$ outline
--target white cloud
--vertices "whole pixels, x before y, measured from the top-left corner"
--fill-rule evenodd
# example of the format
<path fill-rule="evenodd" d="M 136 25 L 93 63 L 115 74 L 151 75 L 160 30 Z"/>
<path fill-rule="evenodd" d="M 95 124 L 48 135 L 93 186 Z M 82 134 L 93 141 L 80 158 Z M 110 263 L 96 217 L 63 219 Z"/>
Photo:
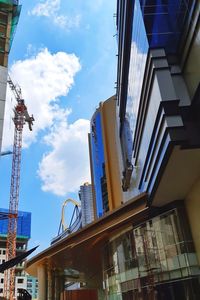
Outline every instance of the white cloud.
<path fill-rule="evenodd" d="M 78 58 L 73 54 L 68 54 L 64 52 L 59 52 L 52 54 L 46 49 L 42 49 L 36 56 L 20 61 L 15 62 L 12 66 L 10 72 L 13 82 L 18 82 L 22 89 L 22 93 L 26 103 L 29 113 L 34 115 L 35 120 L 32 133 L 30 133 L 26 125 L 24 128 L 24 142 L 27 146 L 31 144 L 31 142 L 35 140 L 39 131 L 47 129 L 59 118 L 59 114 L 63 115 L 59 105 L 59 97 L 67 95 L 74 82 L 74 77 L 81 67 Z M 9 132 L 11 115 L 13 115 L 11 102 L 10 101 L 10 97 L 14 98 L 8 89 L 8 94 L 6 108 L 4 127 L 3 145 L 5 149 L 12 145 L 13 135 L 10 130 Z"/>
<path fill-rule="evenodd" d="M 53 22 L 54 20 L 54 24 L 58 25 L 59 27 L 64 28 L 67 30 L 69 30 L 73 28 L 78 28 L 80 23 L 80 19 L 81 19 L 80 15 L 76 15 L 76 16 L 72 18 L 73 17 L 70 17 L 62 15 L 54 15 Z"/>
<path fill-rule="evenodd" d="M 60 0 L 46 0 L 45 2 L 41 2 L 36 5 L 31 12 L 31 14 L 38 16 L 44 16 L 49 17 L 55 14 L 59 11 L 60 7 Z"/>
<path fill-rule="evenodd" d="M 28 126 L 24 126 L 23 138 L 25 147 L 29 147 L 32 142 L 36 141 L 39 133 L 41 133 L 40 138 L 49 148 L 49 152 L 45 153 L 39 165 L 38 174 L 41 181 L 42 189 L 53 193 L 57 195 L 67 195 L 67 193 L 77 191 L 81 184 L 89 180 L 89 161 L 87 132 L 89 132 L 89 120 L 80 119 L 71 124 L 68 123 L 68 116 L 71 112 L 63 102 L 61 107 L 59 98 L 67 95 L 74 82 L 74 77 L 81 67 L 78 58 L 73 54 L 69 54 L 62 52 L 51 54 L 47 49 L 43 49 L 37 55 L 22 61 L 15 62 L 12 66 L 10 72 L 13 82 L 17 81 L 20 85 L 29 113 L 34 115 L 35 119 L 32 133 L 28 130 Z M 16 102 L 9 88 L 8 93 L 5 118 L 5 126 L 3 141 L 4 149 L 11 149 L 13 142 L 13 134 L 11 129 L 13 123 L 11 119 L 13 114 L 12 108 Z"/>
<path fill-rule="evenodd" d="M 70 29 L 79 27 L 80 21 L 80 15 L 75 15 L 77 16 L 71 17 L 67 16 L 60 13 L 61 7 L 61 1 L 59 0 L 45 0 L 47 1 L 39 2 L 29 13 L 30 15 L 41 16 L 45 17 L 50 18 L 53 23 L 58 26 L 67 30 L 71 30 Z"/>
<path fill-rule="evenodd" d="M 87 135 L 89 131 L 89 120 L 80 119 L 72 124 L 68 124 L 67 119 L 68 111 L 63 111 L 63 116 L 57 124 L 52 129 L 51 133 L 45 137 L 45 141 L 52 149 L 49 153 L 45 154 L 39 166 L 38 173 L 43 182 L 42 189 L 53 193 L 57 195 L 66 196 L 70 192 L 76 192 L 82 183 L 90 181 L 89 168 L 88 140 Z"/>

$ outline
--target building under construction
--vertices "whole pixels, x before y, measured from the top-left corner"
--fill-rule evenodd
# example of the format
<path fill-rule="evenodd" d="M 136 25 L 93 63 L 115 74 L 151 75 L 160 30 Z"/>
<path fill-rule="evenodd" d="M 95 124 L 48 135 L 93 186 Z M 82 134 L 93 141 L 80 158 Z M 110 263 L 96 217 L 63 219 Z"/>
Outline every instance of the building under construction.
<path fill-rule="evenodd" d="M 18 211 L 17 227 L 16 246 L 16 255 L 19 255 L 25 252 L 27 249 L 28 242 L 30 238 L 31 234 L 31 213 L 28 212 Z M 8 231 L 8 216 L 0 220 L 0 263 L 1 263 L 5 262 L 6 258 L 6 251 Z M 15 270 L 15 293 L 14 293 L 17 300 L 18 290 L 21 289 L 27 289 L 27 275 L 25 274 L 24 267 L 24 262 L 19 263 L 21 264 L 16 265 Z M 4 274 L 0 272 L 0 297 L 4 296 L 3 295 L 4 283 Z M 0 213 L 1 215 L 6 214 L 8 215 L 9 211 L 5 209 L 0 208 Z"/>

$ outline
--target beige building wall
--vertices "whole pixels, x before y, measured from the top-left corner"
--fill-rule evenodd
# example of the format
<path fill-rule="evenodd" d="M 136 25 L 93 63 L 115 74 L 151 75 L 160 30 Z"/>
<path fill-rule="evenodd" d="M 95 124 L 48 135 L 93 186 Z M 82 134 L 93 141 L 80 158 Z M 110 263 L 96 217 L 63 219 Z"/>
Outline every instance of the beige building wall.
<path fill-rule="evenodd" d="M 200 177 L 196 183 L 195 183 L 187 196 L 185 200 L 185 205 L 188 216 L 194 244 L 198 259 L 200 265 Z"/>
<path fill-rule="evenodd" d="M 107 182 L 108 195 L 109 203 L 109 209 L 112 210 L 118 207 L 122 204 L 123 198 L 121 183 L 119 156 L 119 150 L 117 144 L 117 140 L 119 139 L 119 135 L 117 123 L 117 105 L 116 98 L 113 96 L 104 102 L 100 103 L 100 109 L 102 122 L 104 146 L 105 158 L 105 167 Z"/>
<path fill-rule="evenodd" d="M 198 2 L 195 13 L 193 19 L 193 24 L 198 23 L 197 28 L 195 31 L 194 39 L 193 40 L 186 63 L 184 70 L 184 75 L 188 88 L 191 97 L 193 97 L 198 86 L 200 78 L 200 24 L 197 20 L 199 15 L 200 7 L 200 1 L 198 0 Z"/>

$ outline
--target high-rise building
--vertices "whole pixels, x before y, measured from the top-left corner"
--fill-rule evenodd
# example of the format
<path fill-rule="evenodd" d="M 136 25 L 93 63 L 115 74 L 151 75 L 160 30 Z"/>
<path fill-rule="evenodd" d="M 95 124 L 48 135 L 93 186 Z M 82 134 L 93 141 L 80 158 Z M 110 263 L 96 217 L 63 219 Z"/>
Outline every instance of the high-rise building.
<path fill-rule="evenodd" d="M 81 213 L 82 227 L 90 223 L 94 220 L 94 206 L 92 189 L 92 185 L 87 182 L 88 183 L 84 183 L 81 187 L 80 185 L 79 197 L 81 202 Z"/>
<path fill-rule="evenodd" d="M 31 213 L 27 212 L 19 211 L 18 213 L 17 228 L 16 251 L 16 255 L 20 255 L 21 254 L 27 250 L 28 240 L 30 239 L 31 233 Z M 8 224 L 8 220 L 9 219 L 5 218 L 4 219 L 0 219 L 0 263 L 1 263 L 5 262 L 6 258 L 6 252 L 7 236 Z M 23 262 L 15 266 L 15 294 L 17 297 L 17 293 L 18 289 L 27 289 L 27 276 L 24 270 L 24 262 Z M 0 297 L 3 296 L 4 280 L 4 274 L 0 272 Z M 8 213 L 8 211 L 9 210 L 0 208 L 0 213 Z"/>
<path fill-rule="evenodd" d="M 149 299 L 197 299 L 200 292 L 199 280 L 200 246 L 199 240 L 200 236 L 196 229 L 200 226 L 199 218 L 200 206 L 196 204 L 200 187 L 200 137 L 199 116 L 200 96 L 200 47 L 199 43 L 200 25 L 200 3 L 196 1 L 184 1 L 180 0 L 166 1 L 145 1 L 141 0 L 129 1 L 117 0 L 118 56 L 117 98 L 119 108 L 120 124 L 119 129 L 123 159 L 122 168 L 123 172 L 122 185 L 124 197 L 128 200 L 144 192 L 147 194 L 147 206 L 150 210 L 150 217 L 143 217 L 138 224 L 134 224 L 132 229 L 117 234 L 105 247 L 104 272 L 105 283 L 108 299 L 113 297 Z"/>
<path fill-rule="evenodd" d="M 122 199 L 120 165 L 117 144 L 118 136 L 117 113 L 116 97 L 112 97 L 104 102 L 101 102 L 99 106 L 96 110 L 91 120 L 91 127 L 89 137 L 89 143 L 91 167 L 92 180 L 92 184 L 94 188 L 94 194 L 96 213 L 97 217 L 101 217 L 105 213 L 121 205 Z"/>
<path fill-rule="evenodd" d="M 11 47 L 19 17 L 21 9 L 21 6 L 18 4 L 19 0 L 0 0 L 0 150 L 1 152 L 2 138 L 3 131 L 4 113 L 6 97 L 7 82 L 8 68 L 8 58 Z"/>

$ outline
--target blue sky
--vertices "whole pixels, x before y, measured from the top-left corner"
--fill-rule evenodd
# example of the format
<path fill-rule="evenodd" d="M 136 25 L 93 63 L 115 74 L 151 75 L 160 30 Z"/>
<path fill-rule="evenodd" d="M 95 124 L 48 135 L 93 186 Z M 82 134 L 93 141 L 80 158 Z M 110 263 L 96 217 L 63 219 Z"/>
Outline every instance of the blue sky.
<path fill-rule="evenodd" d="M 115 93 L 117 49 L 115 20 L 116 0 L 33 0 L 27 1 L 23 0 L 21 16 L 11 50 L 9 61 L 9 68 L 12 79 L 20 85 L 30 114 L 34 113 L 35 121 L 33 132 L 29 132 L 27 128 L 24 128 L 24 144 L 22 156 L 19 209 L 32 212 L 32 236 L 29 247 L 39 244 L 38 252 L 48 246 L 51 240 L 57 233 L 60 221 L 62 204 L 66 198 L 71 197 L 78 200 L 78 187 L 86 181 L 90 181 L 87 139 L 87 133 L 89 129 L 89 121 L 99 102 L 107 99 Z M 12 156 L 3 156 L 0 162 L 1 181 L 0 186 L 1 191 L 0 195 L 1 207 L 8 208 L 10 185 L 11 163 Z M 13 96 L 8 88 L 7 95 L 7 102 L 3 141 L 4 149 L 12 149 L 13 134 L 12 129 L 12 107 L 15 101 Z"/>

